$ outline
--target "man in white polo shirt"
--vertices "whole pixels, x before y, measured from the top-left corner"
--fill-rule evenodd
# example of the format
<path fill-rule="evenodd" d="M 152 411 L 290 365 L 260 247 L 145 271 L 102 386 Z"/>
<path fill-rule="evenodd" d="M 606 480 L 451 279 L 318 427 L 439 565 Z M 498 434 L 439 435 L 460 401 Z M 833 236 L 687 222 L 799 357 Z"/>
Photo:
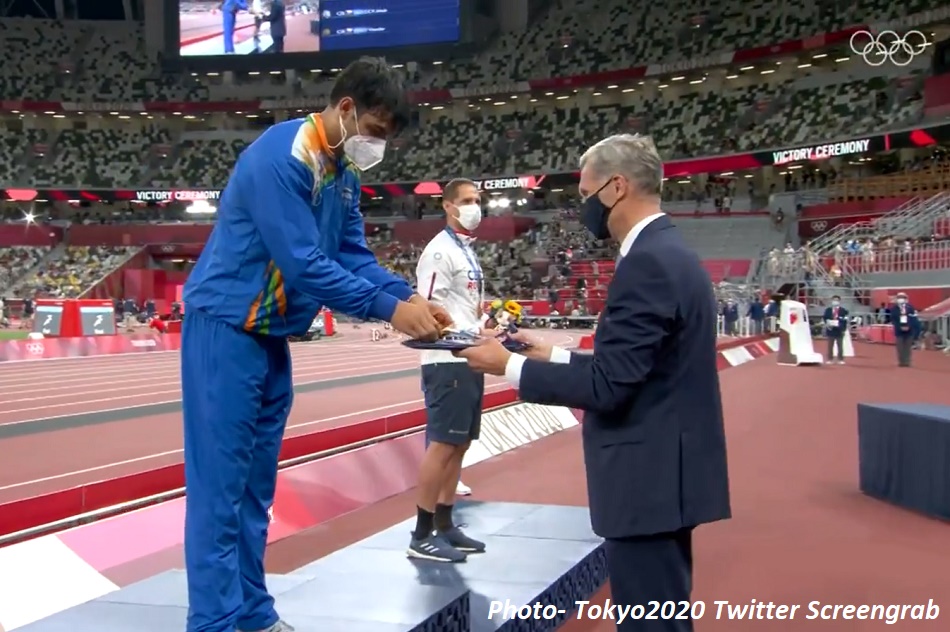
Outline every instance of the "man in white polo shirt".
<path fill-rule="evenodd" d="M 427 410 L 426 453 L 421 464 L 417 492 L 417 522 L 407 553 L 410 557 L 446 562 L 464 562 L 468 553 L 484 552 L 484 544 L 467 536 L 453 523 L 452 512 L 460 481 L 463 457 L 471 442 L 479 437 L 484 386 L 484 376 L 470 369 L 466 361 L 448 351 L 422 350 L 422 386 Z M 435 236 L 424 249 L 417 266 L 417 292 L 450 313 L 455 329 L 478 333 L 483 327 L 484 277 L 472 244 L 474 238 L 472 233 L 479 225 L 482 215 L 480 192 L 471 180 L 457 179 L 448 183 L 443 190 L 443 207 L 446 213 L 446 227 Z"/>

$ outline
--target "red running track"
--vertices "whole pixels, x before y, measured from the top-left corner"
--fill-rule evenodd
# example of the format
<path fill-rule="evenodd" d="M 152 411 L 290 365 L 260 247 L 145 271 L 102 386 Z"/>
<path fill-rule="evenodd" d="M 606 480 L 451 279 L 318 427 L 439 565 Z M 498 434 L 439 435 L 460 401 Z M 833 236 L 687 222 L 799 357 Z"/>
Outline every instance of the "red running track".
<path fill-rule="evenodd" d="M 65 429 L 43 430 L 51 424 L 82 413 L 107 419 L 131 407 L 180 402 L 179 353 L 163 353 L 0 364 L 0 431 L 16 426 L 37 431 L 0 440 L 0 505 L 19 500 L 179 464 L 183 458 L 179 413 L 142 415 L 116 421 L 104 421 Z M 340 428 L 342 433 L 366 422 L 421 409 L 422 403 L 418 376 L 387 378 L 386 374 L 418 368 L 418 353 L 390 340 L 374 343 L 355 339 L 358 332 L 344 339 L 293 345 L 295 386 L 323 383 L 330 388 L 297 394 L 285 436 L 292 437 Z M 331 381 L 375 374 L 383 380 L 354 386 L 332 386 Z M 575 344 L 578 334 L 553 332 L 546 334 L 554 343 Z M 487 391 L 504 390 L 501 379 L 489 378 Z"/>

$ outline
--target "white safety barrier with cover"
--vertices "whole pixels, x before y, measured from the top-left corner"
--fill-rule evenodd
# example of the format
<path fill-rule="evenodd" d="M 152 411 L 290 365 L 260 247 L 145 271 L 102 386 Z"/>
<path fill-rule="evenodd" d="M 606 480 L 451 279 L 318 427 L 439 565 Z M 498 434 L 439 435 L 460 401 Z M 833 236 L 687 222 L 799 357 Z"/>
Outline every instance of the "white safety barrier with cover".
<path fill-rule="evenodd" d="M 823 355 L 815 351 L 806 306 L 802 303 L 789 300 L 783 300 L 780 305 L 779 328 L 779 350 L 777 356 L 778 364 L 793 366 L 823 364 Z"/>
<path fill-rule="evenodd" d="M 855 357 L 855 351 L 851 332 L 851 328 L 850 326 L 845 329 L 845 332 L 842 341 L 843 353 L 844 357 L 851 358 Z"/>

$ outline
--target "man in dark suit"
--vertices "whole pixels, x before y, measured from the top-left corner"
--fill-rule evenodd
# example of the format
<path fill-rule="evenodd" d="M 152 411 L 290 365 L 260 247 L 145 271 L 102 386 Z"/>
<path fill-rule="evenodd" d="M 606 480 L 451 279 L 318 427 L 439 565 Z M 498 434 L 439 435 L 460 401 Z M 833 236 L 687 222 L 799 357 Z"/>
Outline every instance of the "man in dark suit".
<path fill-rule="evenodd" d="M 823 317 L 828 344 L 827 360 L 829 364 L 833 363 L 844 364 L 844 357 L 843 342 L 845 333 L 849 323 L 848 318 L 849 314 L 848 310 L 840 305 L 840 296 L 833 296 L 831 303 L 824 311 Z M 837 345 L 837 361 L 835 358 L 835 348 Z"/>
<path fill-rule="evenodd" d="M 920 329 L 920 325 L 916 310 L 908 301 L 906 293 L 901 292 L 896 295 L 895 303 L 890 308 L 890 321 L 894 327 L 898 367 L 910 367 L 914 342 Z"/>
<path fill-rule="evenodd" d="M 523 401 L 584 409 L 582 432 L 593 531 L 604 537 L 613 601 L 626 605 L 690 601 L 692 582 L 692 531 L 695 526 L 731 517 L 721 399 L 716 363 L 717 311 L 711 281 L 698 258 L 660 208 L 663 165 L 651 139 L 637 135 L 611 136 L 590 148 L 581 159 L 580 194 L 585 198 L 581 221 L 599 240 L 611 237 L 621 243 L 619 259 L 595 335 L 593 355 L 576 354 L 535 341 L 527 356 L 510 354 L 496 339 L 458 353 L 476 370 L 503 376 L 518 386 Z M 691 620 L 628 620 L 617 625 L 624 632 L 654 631 L 687 632 L 693 629 Z"/>
<path fill-rule="evenodd" d="M 284 53 L 284 39 L 286 35 L 285 7 L 283 0 L 272 0 L 267 18 L 270 23 L 270 32 L 273 42 L 272 52 L 277 53 Z"/>

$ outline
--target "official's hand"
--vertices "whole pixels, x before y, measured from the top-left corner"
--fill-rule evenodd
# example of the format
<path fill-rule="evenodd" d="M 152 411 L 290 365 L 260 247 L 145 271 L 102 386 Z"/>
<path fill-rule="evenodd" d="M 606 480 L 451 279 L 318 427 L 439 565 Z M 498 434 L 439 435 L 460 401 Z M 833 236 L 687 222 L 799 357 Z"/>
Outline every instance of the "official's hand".
<path fill-rule="evenodd" d="M 521 330 L 510 334 L 511 339 L 517 342 L 528 345 L 528 348 L 518 353 L 534 360 L 549 362 L 551 357 L 553 346 L 540 340 L 540 338 L 531 335 Z"/>
<path fill-rule="evenodd" d="M 476 372 L 499 376 L 503 376 L 509 359 L 512 354 L 506 349 L 497 338 L 487 338 L 478 345 L 459 351 L 453 352 L 456 356 L 466 359 L 470 367 Z"/>
<path fill-rule="evenodd" d="M 409 302 L 415 305 L 425 306 L 426 308 L 439 324 L 443 330 L 450 327 L 454 324 L 452 318 L 446 310 L 442 307 L 425 299 L 417 293 L 410 297 Z"/>
<path fill-rule="evenodd" d="M 392 318 L 391 323 L 396 330 L 408 335 L 411 339 L 432 342 L 438 340 L 441 335 L 442 328 L 437 320 L 430 312 L 426 305 L 421 305 L 408 302 L 399 302 Z"/>

